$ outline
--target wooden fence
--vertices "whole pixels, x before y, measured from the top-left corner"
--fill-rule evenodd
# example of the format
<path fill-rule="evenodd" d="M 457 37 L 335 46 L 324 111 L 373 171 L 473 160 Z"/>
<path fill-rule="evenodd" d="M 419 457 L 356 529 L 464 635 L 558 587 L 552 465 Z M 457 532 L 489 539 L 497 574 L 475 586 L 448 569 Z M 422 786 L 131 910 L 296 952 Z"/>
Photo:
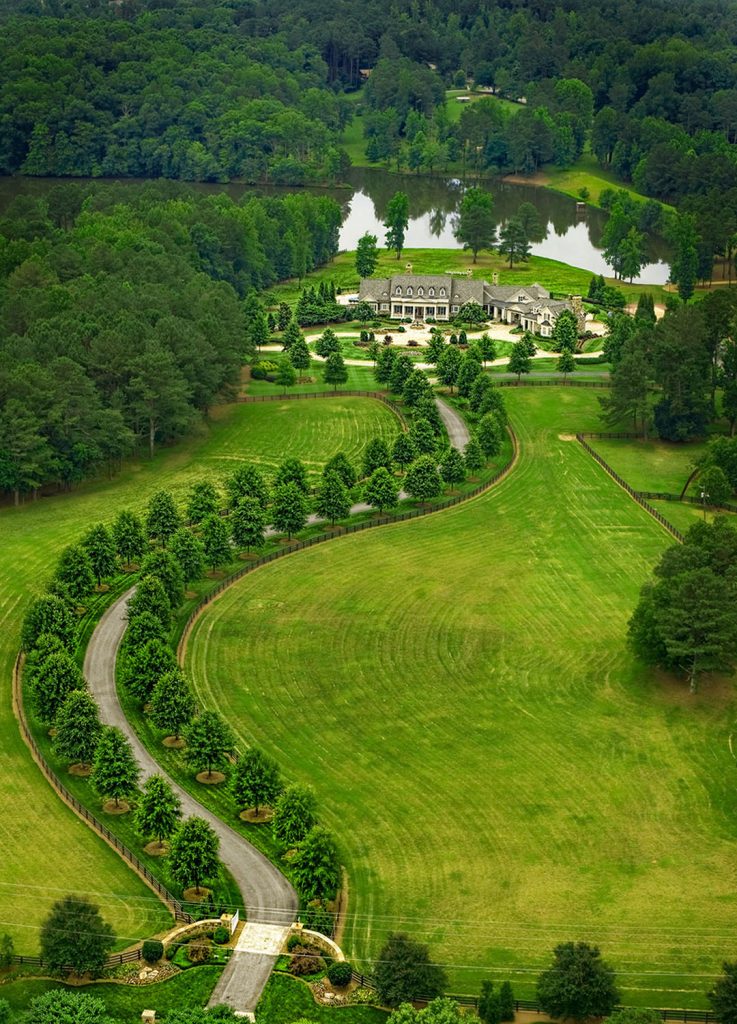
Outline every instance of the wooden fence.
<path fill-rule="evenodd" d="M 21 734 L 46 779 L 61 798 L 87 825 L 110 845 L 145 882 L 171 911 L 176 920 L 192 923 L 194 918 L 151 872 L 148 867 L 76 798 L 66 787 L 50 766 L 32 734 L 27 722 L 23 705 L 21 682 L 21 670 L 23 655 L 19 652 L 13 669 L 13 700 Z M 27 957 L 24 962 L 29 962 Z"/>
<path fill-rule="evenodd" d="M 714 1024 L 717 1020 L 713 1012 L 701 1010 L 682 1010 L 653 1008 L 663 1021 L 683 1022 L 683 1024 Z M 534 1000 L 516 999 L 514 1003 L 515 1012 L 522 1011 L 544 1013 L 538 1001 Z M 450 993 L 445 996 L 462 1006 L 478 1009 L 479 1001 L 478 997 L 454 994 Z M 371 976 L 352 970 L 352 980 L 362 986 L 376 992 L 376 986 Z M 412 1002 L 427 1004 L 435 997 L 420 995 Z M 621 1005 L 618 1009 L 625 1009 Z"/>
<path fill-rule="evenodd" d="M 565 387 L 575 387 L 607 389 L 611 386 L 609 380 L 579 380 L 551 378 L 536 379 L 524 380 L 523 379 L 515 380 L 504 379 L 495 381 L 496 385 L 502 387 L 542 387 L 546 386 Z"/>
<path fill-rule="evenodd" d="M 218 586 L 203 596 L 191 613 L 182 630 L 177 649 L 177 655 L 181 663 L 187 639 L 192 626 L 205 607 L 237 580 L 265 565 L 291 554 L 343 536 L 382 526 L 406 521 L 422 517 L 468 501 L 489 489 L 507 474 L 517 457 L 518 449 L 517 437 L 510 427 L 506 427 L 512 442 L 513 451 L 511 460 L 491 478 L 469 492 L 444 499 L 440 502 L 431 506 L 385 516 L 338 528 L 332 532 L 319 534 L 302 541 L 295 541 L 288 543 L 282 548 L 260 557 L 247 564 L 220 582 Z"/>
<path fill-rule="evenodd" d="M 681 502 L 702 507 L 704 504 L 703 500 L 697 496 L 683 496 L 666 492 L 657 492 L 639 491 L 638 493 L 643 499 L 660 500 L 672 502 Z M 729 503 L 719 503 L 707 502 L 706 507 L 713 509 L 717 509 L 733 513 L 737 513 L 737 505 Z"/>
<path fill-rule="evenodd" d="M 628 484 L 586 441 L 583 435 L 579 433 L 575 436 L 581 445 L 628 494 L 678 541 L 682 543 L 685 536 L 677 529 L 643 497 Z"/>
<path fill-rule="evenodd" d="M 104 965 L 106 969 L 122 965 L 128 963 L 142 960 L 142 946 L 138 946 L 137 948 L 109 956 Z M 47 961 L 40 957 L 34 957 L 19 955 L 13 955 L 10 960 L 14 964 L 37 967 L 42 969 L 49 966 Z M 71 973 L 74 969 L 70 966 L 62 968 L 62 973 Z"/>

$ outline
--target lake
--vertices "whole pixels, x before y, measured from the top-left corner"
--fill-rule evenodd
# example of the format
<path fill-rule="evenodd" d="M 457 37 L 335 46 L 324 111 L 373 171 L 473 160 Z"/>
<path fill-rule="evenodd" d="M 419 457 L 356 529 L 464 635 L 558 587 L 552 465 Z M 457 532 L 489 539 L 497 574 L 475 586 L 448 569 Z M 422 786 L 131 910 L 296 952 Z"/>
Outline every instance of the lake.
<path fill-rule="evenodd" d="M 406 248 L 456 248 L 458 244 L 453 233 L 453 225 L 464 187 L 458 179 L 393 174 L 381 169 L 352 168 L 349 175 L 350 188 L 313 190 L 318 194 L 332 196 L 342 205 L 344 216 L 340 236 L 340 249 L 354 249 L 359 237 L 369 231 L 383 244 L 385 231 L 383 225 L 389 200 L 397 190 L 406 191 L 410 201 L 410 219 L 405 242 Z M 574 200 L 540 187 L 493 180 L 481 184 L 493 194 L 495 215 L 498 226 L 515 214 L 522 201 L 535 205 L 544 234 L 530 245 L 533 253 L 607 276 L 612 273 L 602 257 L 601 238 L 608 214 L 590 206 L 579 212 Z M 0 213 L 19 195 L 41 195 L 60 182 L 79 179 L 0 177 Z M 647 243 L 648 263 L 635 281 L 645 284 L 664 284 L 669 277 L 668 248 L 662 239 L 651 237 Z M 247 194 L 284 194 L 289 188 L 266 188 L 230 183 L 183 183 L 203 192 L 225 192 L 237 201 Z M 122 179 L 115 182 L 133 189 L 142 183 L 140 179 Z"/>

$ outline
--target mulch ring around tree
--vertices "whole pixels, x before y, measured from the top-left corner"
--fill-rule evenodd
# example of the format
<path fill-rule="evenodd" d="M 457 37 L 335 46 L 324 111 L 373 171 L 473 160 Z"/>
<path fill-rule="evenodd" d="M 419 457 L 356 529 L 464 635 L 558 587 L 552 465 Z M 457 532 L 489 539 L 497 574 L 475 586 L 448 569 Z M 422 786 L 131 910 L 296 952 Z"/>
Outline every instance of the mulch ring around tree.
<path fill-rule="evenodd" d="M 217 771 L 209 772 L 204 771 L 196 774 L 196 780 L 201 783 L 207 785 L 216 785 L 224 782 L 226 777 L 222 772 Z"/>
<path fill-rule="evenodd" d="M 187 744 L 183 737 L 167 736 L 162 741 L 163 745 L 168 748 L 181 749 Z"/>
<path fill-rule="evenodd" d="M 103 802 L 103 810 L 106 814 L 115 815 L 121 815 L 130 812 L 130 804 L 124 800 L 120 800 L 116 803 L 112 798 Z"/>
<path fill-rule="evenodd" d="M 201 887 L 198 889 L 194 887 L 191 887 L 183 891 L 183 898 L 185 902 L 194 903 L 203 902 L 211 896 L 212 891 L 205 887 Z"/>
<path fill-rule="evenodd" d="M 152 841 L 144 846 L 144 852 L 151 856 L 157 857 L 167 855 L 169 851 L 169 844 L 165 842 L 160 843 L 157 841 Z"/>
<path fill-rule="evenodd" d="M 239 816 L 241 820 L 250 823 L 264 823 L 273 819 L 273 809 L 270 807 L 259 807 L 258 814 L 253 807 L 241 812 Z"/>
<path fill-rule="evenodd" d="M 70 774 L 76 777 L 81 777 L 85 778 L 90 776 L 92 770 L 91 765 L 82 763 L 76 763 L 69 766 L 68 770 Z"/>

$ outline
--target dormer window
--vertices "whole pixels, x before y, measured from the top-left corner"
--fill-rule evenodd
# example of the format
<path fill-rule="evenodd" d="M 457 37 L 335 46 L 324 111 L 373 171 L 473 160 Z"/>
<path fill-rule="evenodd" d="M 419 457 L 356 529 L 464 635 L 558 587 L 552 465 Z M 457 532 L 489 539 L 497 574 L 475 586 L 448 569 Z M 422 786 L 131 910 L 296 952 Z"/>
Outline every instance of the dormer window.
<path fill-rule="evenodd" d="M 443 286 L 440 290 L 440 296 L 444 298 L 446 295 L 446 290 Z"/>
<path fill-rule="evenodd" d="M 435 289 L 431 287 L 428 293 L 430 297 L 434 297 L 435 295 Z"/>
<path fill-rule="evenodd" d="M 408 297 L 412 297 L 413 293 L 413 291 L 412 287 L 408 287 L 406 291 L 407 298 Z"/>
<path fill-rule="evenodd" d="M 420 296 L 420 297 L 424 295 L 424 289 L 421 287 L 419 287 L 418 290 L 418 296 Z"/>
<path fill-rule="evenodd" d="M 402 291 L 400 286 L 397 286 L 395 290 L 395 295 L 400 296 L 401 296 L 402 292 Z"/>

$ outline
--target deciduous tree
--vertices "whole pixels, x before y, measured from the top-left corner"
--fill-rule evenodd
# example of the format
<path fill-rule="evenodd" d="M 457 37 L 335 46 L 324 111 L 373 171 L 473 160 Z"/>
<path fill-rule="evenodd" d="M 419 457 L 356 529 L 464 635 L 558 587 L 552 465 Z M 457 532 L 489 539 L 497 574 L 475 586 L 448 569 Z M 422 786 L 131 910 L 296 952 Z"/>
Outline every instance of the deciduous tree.
<path fill-rule="evenodd" d="M 393 195 L 388 204 L 384 226 L 386 230 L 386 244 L 388 249 L 395 251 L 398 261 L 404 248 L 405 234 L 409 221 L 409 198 L 406 193 L 399 191 Z"/>
<path fill-rule="evenodd" d="M 455 231 L 456 237 L 465 249 L 470 249 L 473 255 L 473 262 L 477 263 L 477 253 L 483 249 L 491 249 L 496 243 L 496 228 L 493 212 L 493 199 L 491 193 L 481 188 L 472 187 L 466 190 L 461 200 Z"/>
<path fill-rule="evenodd" d="M 71 692 L 85 689 L 85 682 L 81 671 L 75 661 L 67 651 L 63 649 L 52 652 L 32 668 L 32 698 L 34 709 L 42 722 L 49 725 L 53 723 L 60 708 Z"/>
<path fill-rule="evenodd" d="M 306 496 L 295 483 L 291 482 L 275 488 L 272 512 L 272 521 L 275 529 L 281 533 L 286 533 L 289 539 L 295 533 L 304 528 L 307 522 L 308 514 L 308 502 Z"/>
<path fill-rule="evenodd" d="M 171 605 L 162 582 L 157 576 L 144 576 L 139 582 L 133 595 L 128 601 L 127 614 L 129 620 L 144 611 L 151 613 L 160 621 L 164 630 L 168 630 L 171 624 Z"/>
<path fill-rule="evenodd" d="M 410 495 L 421 502 L 426 502 L 439 495 L 442 490 L 442 482 L 438 472 L 436 459 L 430 455 L 422 455 L 408 468 L 405 480 L 405 488 Z"/>
<path fill-rule="evenodd" d="M 341 883 L 341 871 L 339 855 L 333 834 L 324 827 L 314 826 L 300 843 L 291 864 L 297 889 L 301 897 L 307 901 L 316 899 L 329 901 L 335 898 Z"/>
<path fill-rule="evenodd" d="M 194 886 L 196 892 L 200 893 L 201 883 L 217 874 L 219 867 L 219 840 L 213 829 L 203 818 L 191 817 L 182 822 L 172 836 L 169 860 L 169 866 L 173 877 L 183 887 Z"/>
<path fill-rule="evenodd" d="M 95 790 L 105 799 L 112 799 L 117 808 L 121 799 L 133 796 L 137 791 L 140 769 L 129 740 L 116 726 L 103 726 L 95 752 L 90 780 Z"/>
<path fill-rule="evenodd" d="M 184 578 L 180 564 L 171 551 L 159 549 L 150 552 L 144 558 L 141 565 L 141 571 L 144 575 L 159 579 L 163 586 L 172 608 L 177 608 L 182 603 L 184 596 Z"/>
<path fill-rule="evenodd" d="M 372 276 L 376 268 L 379 256 L 377 244 L 377 237 L 367 232 L 358 240 L 356 249 L 355 260 L 356 272 L 360 278 L 368 278 Z"/>
<path fill-rule="evenodd" d="M 332 384 L 336 392 L 338 386 L 347 382 L 348 378 L 348 371 L 343 358 L 340 352 L 333 352 L 326 358 L 323 377 L 326 384 Z"/>
<path fill-rule="evenodd" d="M 199 523 L 209 514 L 217 513 L 220 503 L 220 497 L 217 489 L 210 481 L 199 481 L 191 487 L 187 500 L 186 513 L 188 521 L 193 524 Z"/>
<path fill-rule="evenodd" d="M 173 497 L 168 490 L 160 490 L 153 495 L 148 503 L 146 517 L 146 529 L 149 537 L 158 541 L 165 548 L 169 539 L 181 525 L 181 518 L 175 504 Z"/>
<path fill-rule="evenodd" d="M 149 715 L 154 725 L 179 739 L 180 733 L 192 720 L 196 707 L 195 699 L 181 669 L 174 667 L 160 675 L 151 692 Z"/>
<path fill-rule="evenodd" d="M 142 557 L 146 547 L 146 543 L 142 523 L 136 515 L 129 511 L 122 511 L 117 517 L 113 525 L 112 531 L 116 549 L 123 562 L 129 565 L 136 559 Z"/>
<path fill-rule="evenodd" d="M 70 764 L 77 763 L 87 767 L 92 763 L 99 739 L 101 728 L 97 706 L 90 694 L 83 690 L 76 690 L 69 694 L 59 709 L 55 720 L 56 734 L 54 738 L 54 749 L 57 755 Z"/>
<path fill-rule="evenodd" d="M 466 468 L 462 454 L 456 448 L 452 447 L 447 451 L 440 464 L 440 473 L 443 481 L 447 484 L 453 486 L 461 483 L 465 480 L 466 474 Z"/>
<path fill-rule="evenodd" d="M 231 776 L 230 789 L 237 806 L 244 809 L 253 808 L 257 816 L 261 806 L 274 804 L 282 789 L 281 775 L 277 763 L 257 748 L 249 748 L 238 760 Z"/>
<path fill-rule="evenodd" d="M 186 761 L 198 772 L 206 772 L 210 778 L 214 770 L 220 770 L 226 766 L 228 757 L 235 745 L 235 739 L 229 725 L 220 715 L 212 711 L 204 711 L 188 725 L 185 736 L 187 743 L 185 754 Z"/>
<path fill-rule="evenodd" d="M 201 541 L 187 528 L 181 527 L 171 538 L 169 549 L 179 564 L 185 584 L 201 579 L 204 573 L 204 548 Z"/>
<path fill-rule="evenodd" d="M 250 552 L 251 548 L 259 549 L 265 545 L 265 531 L 267 519 L 266 513 L 256 498 L 244 497 L 238 501 L 231 514 L 230 521 L 231 537 L 236 548 L 245 549 Z"/>
<path fill-rule="evenodd" d="M 104 524 L 97 524 L 86 532 L 81 542 L 89 557 L 93 572 L 99 588 L 103 578 L 111 576 L 116 572 L 116 555 L 115 544 L 111 533 Z"/>
<path fill-rule="evenodd" d="M 441 995 L 447 983 L 445 973 L 441 968 L 430 961 L 428 946 L 413 939 L 403 933 L 391 933 L 377 955 L 374 973 L 374 978 L 382 1003 L 391 1007 L 397 1007 L 402 1003 L 411 1002 L 420 997 L 436 997 Z"/>
<path fill-rule="evenodd" d="M 279 843 L 286 847 L 293 847 L 301 842 L 316 822 L 316 800 L 312 790 L 302 786 L 294 785 L 287 788 L 279 797 L 275 805 L 272 826 L 273 833 Z"/>
<path fill-rule="evenodd" d="M 399 488 L 394 478 L 387 468 L 382 465 L 374 470 L 366 484 L 364 492 L 364 500 L 370 505 L 381 513 L 387 509 L 395 507 L 398 501 Z"/>
<path fill-rule="evenodd" d="M 336 520 L 344 518 L 350 513 L 351 503 L 349 492 L 337 472 L 331 471 L 323 476 L 323 480 L 317 492 L 315 509 L 318 515 L 334 524 Z"/>
<path fill-rule="evenodd" d="M 232 551 L 227 524 L 221 516 L 212 514 L 204 519 L 202 525 L 202 540 L 206 562 L 213 570 L 227 564 L 232 559 Z"/>
<path fill-rule="evenodd" d="M 108 956 L 114 945 L 116 937 L 112 927 L 103 919 L 97 906 L 82 896 L 69 895 L 53 904 L 51 911 L 41 927 L 40 938 L 41 957 L 52 972 L 60 971 L 65 967 L 70 967 L 78 975 L 89 973 L 97 977 L 102 971 Z M 37 1015 L 42 1007 L 37 1002 L 33 1011 Z M 57 993 L 45 993 L 47 998 Z"/>
<path fill-rule="evenodd" d="M 135 828 L 142 837 L 153 837 L 161 848 L 165 840 L 171 836 L 182 816 L 181 802 L 165 778 L 160 775 L 152 775 L 147 779 L 142 788 L 135 815 Z"/>
<path fill-rule="evenodd" d="M 619 992 L 616 987 L 614 970 L 601 958 L 599 949 L 584 942 L 568 942 L 557 945 L 551 966 L 539 976 L 537 984 L 538 1000 L 543 1010 L 554 1018 L 572 1019 L 578 1021 L 608 1016 L 619 1001 Z"/>

